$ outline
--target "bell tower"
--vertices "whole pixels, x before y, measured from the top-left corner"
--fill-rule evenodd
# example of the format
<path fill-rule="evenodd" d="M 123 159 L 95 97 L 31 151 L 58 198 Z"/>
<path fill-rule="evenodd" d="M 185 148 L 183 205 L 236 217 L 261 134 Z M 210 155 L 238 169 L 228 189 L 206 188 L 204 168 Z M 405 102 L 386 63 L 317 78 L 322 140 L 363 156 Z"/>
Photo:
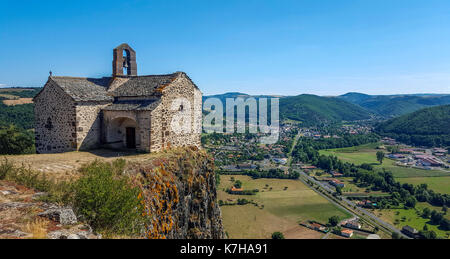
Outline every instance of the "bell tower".
<path fill-rule="evenodd" d="M 125 75 L 130 76 L 137 76 L 137 72 L 136 53 L 128 44 L 124 43 L 117 47 L 113 51 L 113 77 Z"/>

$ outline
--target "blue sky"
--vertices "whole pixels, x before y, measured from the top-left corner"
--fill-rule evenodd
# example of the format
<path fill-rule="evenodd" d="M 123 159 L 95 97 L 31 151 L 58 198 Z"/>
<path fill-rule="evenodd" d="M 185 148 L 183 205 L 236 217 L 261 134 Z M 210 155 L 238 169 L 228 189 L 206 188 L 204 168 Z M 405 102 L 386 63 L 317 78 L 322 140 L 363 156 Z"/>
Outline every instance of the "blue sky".
<path fill-rule="evenodd" d="M 109 76 L 111 72 L 112 49 L 123 42 L 129 43 L 137 52 L 138 74 L 161 74 L 185 70 L 205 94 L 212 94 L 236 91 L 254 94 L 270 94 L 293 95 L 304 93 L 324 95 L 335 95 L 353 91 L 376 94 L 419 93 L 450 93 L 450 0 L 316 0 L 189 0 L 65 1 L 8 1 L 0 0 L 0 85 L 43 86 L 51 69 L 55 75 L 91 77 Z"/>

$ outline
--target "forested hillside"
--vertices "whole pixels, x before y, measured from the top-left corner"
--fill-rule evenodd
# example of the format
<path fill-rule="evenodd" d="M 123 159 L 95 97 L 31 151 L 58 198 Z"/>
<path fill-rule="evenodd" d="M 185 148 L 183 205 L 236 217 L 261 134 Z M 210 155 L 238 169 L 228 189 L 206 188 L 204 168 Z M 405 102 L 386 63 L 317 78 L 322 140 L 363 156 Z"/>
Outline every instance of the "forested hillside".
<path fill-rule="evenodd" d="M 30 103 L 13 105 L 8 106 L 3 103 L 4 100 L 20 100 L 20 98 L 33 98 L 42 88 L 25 89 L 21 88 L 0 88 L 0 154 L 16 154 L 33 153 L 35 152 L 34 145 L 34 134 L 32 130 L 34 123 L 34 115 L 33 108 L 34 104 Z"/>
<path fill-rule="evenodd" d="M 24 98 L 33 98 L 42 88 L 27 89 L 13 88 L 2 88 L 0 91 L 0 126 L 6 126 L 12 124 L 21 128 L 25 129 L 29 129 L 33 128 L 34 119 L 33 108 L 33 104 L 24 104 L 9 106 L 4 104 L 3 100 L 15 99 Z"/>
<path fill-rule="evenodd" d="M 363 120 L 371 118 L 371 113 L 360 107 L 338 98 L 328 97 L 323 97 L 312 95 L 300 95 L 293 97 L 288 97 L 280 99 L 280 117 L 283 119 L 287 119 L 300 121 L 305 125 L 315 125 L 323 123 L 329 123 L 343 121 L 350 121 Z"/>
<path fill-rule="evenodd" d="M 375 128 L 380 135 L 392 137 L 404 143 L 425 146 L 450 146 L 450 105 L 444 105 L 446 106 L 441 106 L 424 109 L 419 111 L 396 118 L 380 124 Z"/>
<path fill-rule="evenodd" d="M 0 126 L 3 126 L 13 124 L 24 129 L 29 129 L 33 128 L 34 119 L 33 108 L 34 104 L 27 104 L 12 106 L 8 106 L 0 102 Z"/>
<path fill-rule="evenodd" d="M 305 94 L 303 95 L 288 97 L 279 97 L 280 109 L 280 119 L 285 120 L 291 120 L 300 121 L 305 126 L 313 126 L 321 124 L 338 122 L 343 121 L 348 121 L 363 120 L 371 118 L 371 113 L 363 108 L 338 98 L 330 97 L 322 97 L 314 95 L 309 95 Z M 227 98 L 236 98 L 241 97 L 245 99 L 250 97 L 259 98 L 273 98 L 276 96 L 269 96 L 265 95 L 257 96 L 251 96 L 247 94 L 235 92 L 236 93 L 228 93 L 220 95 L 208 96 L 203 98 L 204 101 L 208 98 L 217 98 L 221 100 L 224 106 L 224 115 L 226 111 L 225 107 Z M 270 119 L 270 108 L 268 114 Z M 270 107 L 270 100 L 268 104 Z"/>
<path fill-rule="evenodd" d="M 348 93 L 339 97 L 339 98 L 360 106 L 378 115 L 390 117 L 407 114 L 428 107 L 450 104 L 450 95 L 435 95 L 431 94 L 427 95 L 426 94 L 420 95 L 385 95 L 375 96 L 358 93 Z"/>

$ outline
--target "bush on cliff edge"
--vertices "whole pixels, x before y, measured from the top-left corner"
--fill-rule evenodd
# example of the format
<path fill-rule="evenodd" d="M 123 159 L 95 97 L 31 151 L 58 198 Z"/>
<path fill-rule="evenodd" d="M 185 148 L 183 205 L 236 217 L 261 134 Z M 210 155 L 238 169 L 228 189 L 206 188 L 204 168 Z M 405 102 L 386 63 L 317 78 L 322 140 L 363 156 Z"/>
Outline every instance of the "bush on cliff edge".
<path fill-rule="evenodd" d="M 142 230 L 144 222 L 142 215 L 142 205 L 139 199 L 140 189 L 132 185 L 129 178 L 122 173 L 126 162 L 120 158 L 112 163 L 106 163 L 97 161 L 83 167 L 80 171 L 82 175 L 74 184 L 74 188 L 75 192 L 73 204 L 77 214 L 82 216 L 86 222 L 96 229 L 117 234 L 137 234 Z"/>

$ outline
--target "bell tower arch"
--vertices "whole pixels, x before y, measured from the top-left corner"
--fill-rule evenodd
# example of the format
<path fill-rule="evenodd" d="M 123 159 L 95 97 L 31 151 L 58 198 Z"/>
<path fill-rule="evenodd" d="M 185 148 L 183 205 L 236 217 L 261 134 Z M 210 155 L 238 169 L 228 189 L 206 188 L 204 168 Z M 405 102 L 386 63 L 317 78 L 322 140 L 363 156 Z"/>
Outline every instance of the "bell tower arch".
<path fill-rule="evenodd" d="M 124 43 L 116 47 L 113 51 L 113 76 L 120 76 L 124 75 L 131 76 L 137 76 L 137 72 L 136 53 L 128 44 Z"/>

